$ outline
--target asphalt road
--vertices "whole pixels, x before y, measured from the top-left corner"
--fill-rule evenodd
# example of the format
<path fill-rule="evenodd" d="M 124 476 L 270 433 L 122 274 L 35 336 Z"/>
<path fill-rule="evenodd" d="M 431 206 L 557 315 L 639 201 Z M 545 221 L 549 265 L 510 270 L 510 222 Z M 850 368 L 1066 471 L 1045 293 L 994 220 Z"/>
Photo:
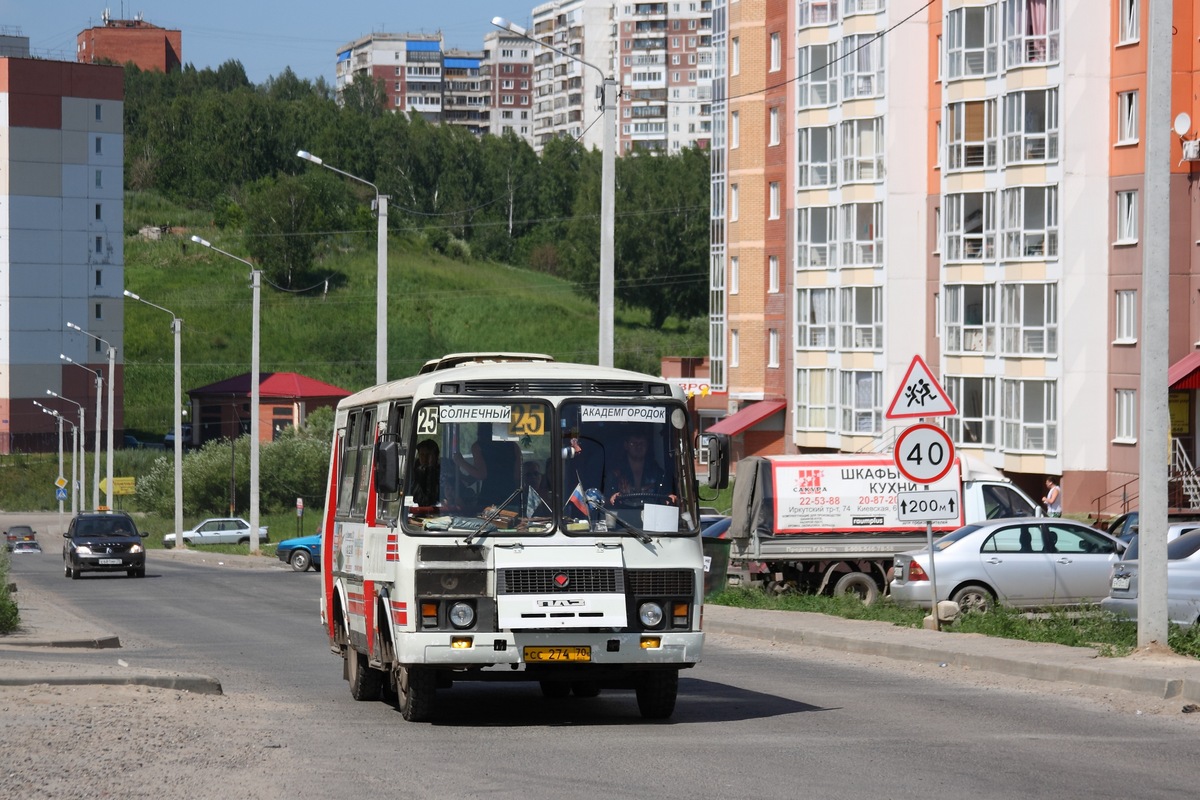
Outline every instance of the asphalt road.
<path fill-rule="evenodd" d="M 286 714 L 260 720 L 265 739 L 287 746 L 293 768 L 277 777 L 280 797 L 325 797 L 347 789 L 363 796 L 573 798 L 614 797 L 1013 798 L 1046 797 L 1182 798 L 1194 792 L 1195 717 L 1124 713 L 1094 695 L 1073 695 L 1054 684 L 973 678 L 797 645 L 774 645 L 741 637 L 710 635 L 702 665 L 684 673 L 676 715 L 667 724 L 641 721 L 632 692 L 607 692 L 594 699 L 545 700 L 535 685 L 461 683 L 439 695 L 439 716 L 433 724 L 406 724 L 395 709 L 381 702 L 354 702 L 317 621 L 318 574 L 298 574 L 265 560 L 262 567 L 233 569 L 150 553 L 147 578 L 87 574 L 74 582 L 63 577 L 58 550 L 13 560 L 12 573 L 18 583 L 54 593 L 63 609 L 120 636 L 122 649 L 71 654 L 78 659 L 213 674 L 231 698 L 245 698 L 247 708 L 261 709 L 258 697 L 286 701 Z M 261 747 L 265 742 L 229 741 L 230 750 Z"/>

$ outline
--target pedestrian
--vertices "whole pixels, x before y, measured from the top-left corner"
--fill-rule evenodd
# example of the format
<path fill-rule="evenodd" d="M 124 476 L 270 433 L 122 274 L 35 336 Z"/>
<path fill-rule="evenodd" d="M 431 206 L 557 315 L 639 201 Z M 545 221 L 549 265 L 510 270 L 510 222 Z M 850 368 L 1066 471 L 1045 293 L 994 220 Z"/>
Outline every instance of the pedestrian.
<path fill-rule="evenodd" d="M 1062 497 L 1061 488 L 1052 477 L 1045 478 L 1046 494 L 1041 500 L 1045 505 L 1046 513 L 1048 517 L 1062 517 Z"/>

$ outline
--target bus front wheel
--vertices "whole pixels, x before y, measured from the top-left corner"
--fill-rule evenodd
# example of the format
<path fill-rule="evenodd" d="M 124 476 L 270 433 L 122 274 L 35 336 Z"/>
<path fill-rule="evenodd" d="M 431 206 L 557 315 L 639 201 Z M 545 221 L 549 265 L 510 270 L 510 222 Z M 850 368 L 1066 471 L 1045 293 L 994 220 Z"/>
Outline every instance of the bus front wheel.
<path fill-rule="evenodd" d="M 636 687 L 636 697 L 640 713 L 644 719 L 666 719 L 672 715 L 676 704 L 678 689 L 679 675 L 677 670 L 647 671 L 641 675 Z"/>
<path fill-rule="evenodd" d="M 397 678 L 398 702 L 403 718 L 411 722 L 425 722 L 432 718 L 434 708 L 437 683 L 437 676 L 433 670 L 416 667 L 400 667 Z"/>

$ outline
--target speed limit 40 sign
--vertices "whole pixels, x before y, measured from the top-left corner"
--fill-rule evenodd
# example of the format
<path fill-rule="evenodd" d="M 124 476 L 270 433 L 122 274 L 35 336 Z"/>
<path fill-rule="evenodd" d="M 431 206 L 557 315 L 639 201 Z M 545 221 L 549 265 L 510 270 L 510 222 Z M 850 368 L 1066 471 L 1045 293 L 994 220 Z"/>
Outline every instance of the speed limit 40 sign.
<path fill-rule="evenodd" d="M 954 446 L 948 434 L 942 428 L 926 423 L 921 423 L 912 426 L 903 431 L 897 439 L 894 450 L 895 463 L 900 472 L 914 482 L 925 484 L 935 483 L 948 473 L 954 461 Z"/>

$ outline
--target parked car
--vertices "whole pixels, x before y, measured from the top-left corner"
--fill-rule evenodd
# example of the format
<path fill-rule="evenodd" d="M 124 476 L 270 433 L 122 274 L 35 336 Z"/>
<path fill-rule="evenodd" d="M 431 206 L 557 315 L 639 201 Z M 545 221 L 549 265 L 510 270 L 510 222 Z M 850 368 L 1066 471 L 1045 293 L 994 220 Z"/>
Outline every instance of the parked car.
<path fill-rule="evenodd" d="M 1200 621 L 1200 528 L 1180 535 L 1167 542 L 1167 620 L 1188 628 Z M 1123 618 L 1136 619 L 1139 588 L 1138 573 L 1138 542 L 1136 537 L 1119 562 L 1113 565 L 1111 572 L 1109 594 L 1100 604 L 1103 609 Z"/>
<path fill-rule="evenodd" d="M 291 565 L 294 571 L 303 572 L 309 569 L 320 569 L 321 534 L 312 535 L 284 540 L 277 545 L 276 552 L 278 558 L 282 561 Z"/>
<path fill-rule="evenodd" d="M 14 545 L 18 542 L 36 540 L 36 532 L 28 525 L 13 525 L 8 528 L 5 535 L 6 539 L 6 549 L 11 552 L 14 550 Z"/>
<path fill-rule="evenodd" d="M 1108 597 L 1109 573 L 1126 546 L 1115 537 L 1079 522 L 1058 518 L 1011 518 L 964 526 L 934 542 L 937 600 L 953 600 L 964 610 L 986 611 L 996 603 L 1023 609 L 1078 605 Z M 930 607 L 929 553 L 928 549 L 897 555 L 889 589 L 894 600 L 902 604 Z"/>
<path fill-rule="evenodd" d="M 184 531 L 182 535 L 185 545 L 230 544 L 250 544 L 250 525 L 246 520 L 239 518 L 210 518 L 200 523 L 190 530 Z M 269 539 L 267 526 L 259 526 L 258 539 L 260 544 L 267 543 Z M 176 534 L 170 533 L 163 537 L 164 547 L 174 547 L 176 542 Z"/>
<path fill-rule="evenodd" d="M 142 540 L 147 534 L 138 530 L 132 518 L 124 513 L 103 512 L 79 513 L 71 521 L 64 537 L 63 559 L 65 576 L 77 580 L 83 571 L 125 571 L 129 577 L 145 577 L 145 550 Z"/>
<path fill-rule="evenodd" d="M 1127 512 L 1116 517 L 1106 527 L 1107 532 L 1125 542 L 1129 542 L 1132 537 L 1137 533 L 1139 517 L 1139 512 L 1135 510 Z M 1200 527 L 1200 510 L 1170 509 L 1167 512 L 1169 524 L 1197 523 L 1194 527 Z"/>
<path fill-rule="evenodd" d="M 14 555 L 18 554 L 43 553 L 42 549 L 39 543 L 35 541 L 19 541 L 14 544 L 12 551 Z"/>
<path fill-rule="evenodd" d="M 719 513 L 705 513 L 702 509 L 700 516 L 700 529 L 702 533 L 710 527 L 731 518 L 727 515 L 723 515 Z"/>
<path fill-rule="evenodd" d="M 732 520 L 732 516 L 720 516 L 706 524 L 703 515 L 701 521 L 701 533 L 703 537 L 722 539 L 728 538 L 729 530 Z"/>
<path fill-rule="evenodd" d="M 192 423 L 185 423 L 181 426 L 182 438 L 182 443 L 184 448 L 190 448 L 192 445 Z M 173 449 L 175 436 L 173 428 L 165 434 L 163 438 L 163 446 L 168 449 Z"/>

